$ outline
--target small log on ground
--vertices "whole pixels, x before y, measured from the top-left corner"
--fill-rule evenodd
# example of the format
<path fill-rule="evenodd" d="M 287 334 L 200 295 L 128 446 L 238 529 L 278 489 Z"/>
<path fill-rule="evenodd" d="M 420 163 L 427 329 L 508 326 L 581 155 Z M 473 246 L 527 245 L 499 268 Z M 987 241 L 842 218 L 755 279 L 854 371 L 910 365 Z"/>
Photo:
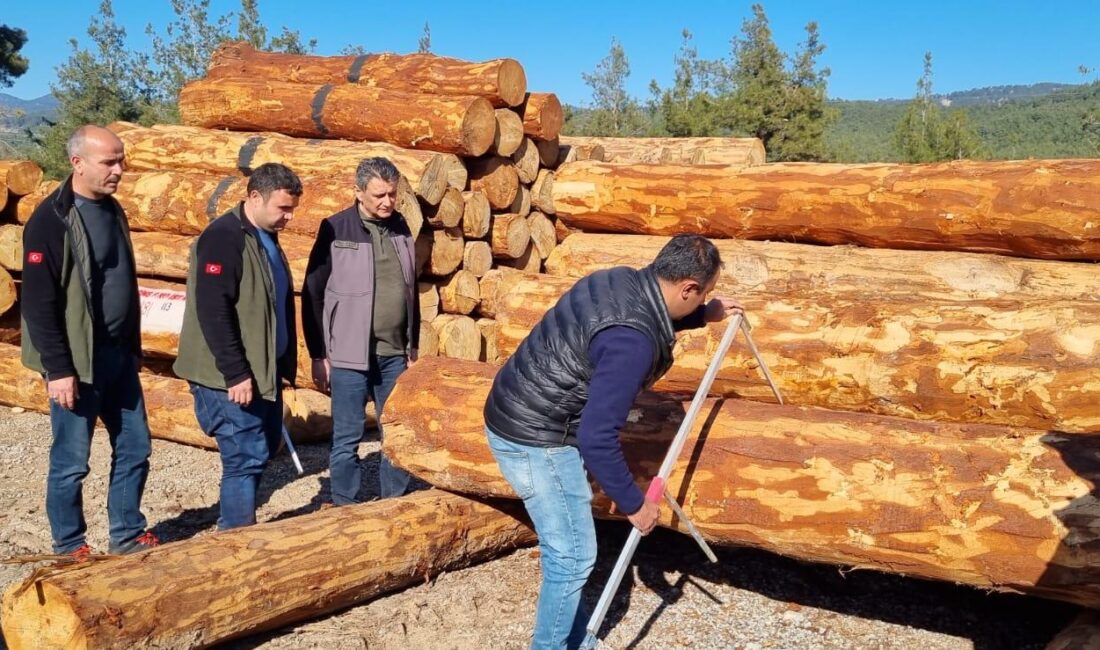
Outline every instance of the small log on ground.
<path fill-rule="evenodd" d="M 1100 608 L 1100 546 L 1097 542 L 1098 499 L 1093 487 L 1100 479 L 1100 438 L 1003 427 L 914 422 L 902 419 L 733 400 L 706 400 L 666 487 L 706 538 L 717 543 L 753 546 L 791 557 L 1031 594 Z M 386 432 L 383 451 L 396 464 L 444 489 L 478 495 L 514 496 L 486 445 L 482 410 L 496 368 L 486 364 L 440 359 L 411 368 L 399 380 L 382 423 Z M 621 435 L 625 457 L 640 485 L 655 475 L 689 405 L 674 398 L 645 393 L 636 403 Z M 608 516 L 610 501 L 598 491 L 593 504 L 597 516 Z M 684 530 L 667 507 L 662 506 L 660 525 Z"/>
<path fill-rule="evenodd" d="M 431 489 L 393 499 L 321 511 L 168 544 L 140 554 L 78 564 L 37 581 L 24 590 L 15 584 L 3 597 L 2 623 L 5 640 L 11 650 L 47 650 L 55 648 L 202 648 L 339 610 L 391 591 L 418 584 L 438 574 L 486 561 L 517 548 L 535 543 L 535 535 L 522 518 L 518 504 L 481 502 Z"/>
<path fill-rule="evenodd" d="M 388 142 L 400 147 L 474 156 L 484 155 L 492 144 L 496 128 L 494 109 L 488 101 L 481 97 L 418 94 L 347 84 L 308 84 L 250 78 L 198 79 L 185 85 L 179 96 L 180 117 L 185 125 L 244 131 L 274 131 L 296 137 Z"/>
<path fill-rule="evenodd" d="M 209 78 L 230 77 L 249 77 L 284 80 L 300 83 L 325 84 L 356 84 L 411 93 L 448 95 L 473 95 L 486 98 L 494 106 L 518 106 L 523 102 L 527 86 L 524 68 L 515 59 L 503 58 L 480 62 L 472 62 L 426 53 L 400 55 L 392 53 L 334 56 L 278 53 L 259 51 L 244 42 L 224 43 L 213 53 L 207 73 Z"/>

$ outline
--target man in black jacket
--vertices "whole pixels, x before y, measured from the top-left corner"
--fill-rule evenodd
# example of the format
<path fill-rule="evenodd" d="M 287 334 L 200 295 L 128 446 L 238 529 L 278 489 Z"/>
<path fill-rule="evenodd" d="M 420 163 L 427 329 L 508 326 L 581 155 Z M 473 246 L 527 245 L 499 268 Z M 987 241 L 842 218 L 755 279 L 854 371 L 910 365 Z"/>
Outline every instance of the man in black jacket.
<path fill-rule="evenodd" d="M 625 462 L 618 435 L 639 392 L 655 383 L 671 366 L 675 332 L 721 320 L 741 310 L 740 304 L 730 299 L 705 300 L 717 283 L 721 262 L 716 246 L 701 236 L 683 235 L 672 238 L 651 265 L 640 270 L 622 267 L 596 272 L 579 281 L 540 321 L 495 378 L 484 412 L 489 445 L 503 474 L 523 502 L 535 526 L 541 550 L 542 581 L 531 648 L 577 648 L 584 638 L 586 618 L 582 610 L 581 591 L 596 560 L 596 541 L 586 469 L 634 526 L 647 535 L 657 523 L 658 505 L 645 500 Z"/>
<path fill-rule="evenodd" d="M 197 420 L 205 432 L 217 440 L 222 461 L 219 530 L 255 524 L 256 494 L 260 477 L 271 455 L 277 450 L 282 430 L 282 382 L 293 382 L 296 372 L 296 337 L 291 273 L 277 236 L 289 222 L 302 194 L 302 183 L 290 169 L 274 162 L 259 166 L 249 178 L 246 200 L 209 224 L 192 247 L 185 314 L 174 372 L 190 382 Z"/>
<path fill-rule="evenodd" d="M 55 552 L 85 557 L 92 553 L 85 540 L 86 525 L 83 513 L 82 483 L 87 474 L 91 440 L 97 417 L 107 429 L 113 453 L 108 499 L 109 552 L 122 555 L 158 545 L 156 537 L 145 529 L 147 522 L 139 507 L 149 469 L 150 436 L 138 370 L 141 352 L 140 311 L 133 253 L 126 218 L 114 195 L 123 174 L 124 144 L 106 128 L 89 125 L 77 129 L 67 143 L 73 173 L 37 207 L 23 230 L 24 259 L 22 300 L 23 364 L 43 374 L 46 380 L 53 437 L 50 453 L 46 505 Z"/>

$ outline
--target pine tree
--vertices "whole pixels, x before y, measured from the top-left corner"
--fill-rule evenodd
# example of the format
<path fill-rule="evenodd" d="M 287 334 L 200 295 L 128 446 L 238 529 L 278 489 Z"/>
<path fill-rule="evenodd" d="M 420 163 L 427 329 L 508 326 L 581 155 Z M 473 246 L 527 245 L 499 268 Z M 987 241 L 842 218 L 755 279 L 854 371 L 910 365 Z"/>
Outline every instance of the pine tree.
<path fill-rule="evenodd" d="M 655 127 L 657 134 L 681 137 L 712 135 L 717 133 L 718 127 L 715 121 L 716 101 L 710 91 L 713 62 L 700 61 L 696 48 L 691 43 L 692 35 L 689 30 L 683 29 L 680 49 L 674 59 L 675 75 L 671 88 L 662 90 L 655 80 L 651 81 L 650 90 L 653 98 L 649 104 L 656 120 Z"/>
<path fill-rule="evenodd" d="M 895 128 L 894 142 L 903 160 L 916 163 L 983 157 L 985 153 L 982 141 L 971 125 L 967 113 L 962 110 L 956 110 L 944 117 L 933 94 L 932 52 L 925 52 L 922 75 L 917 83 L 917 93 Z"/>
<path fill-rule="evenodd" d="M 580 129 L 583 135 L 636 136 L 646 132 L 646 121 L 641 109 L 636 100 L 630 96 L 626 89 L 626 81 L 630 74 L 629 62 L 622 46 L 616 39 L 612 39 L 610 50 L 607 56 L 599 62 L 594 73 L 582 73 L 583 80 L 593 91 L 593 109 Z"/>
<path fill-rule="evenodd" d="M 26 72 L 29 66 L 28 60 L 19 53 L 21 49 L 27 42 L 27 35 L 24 30 L 10 27 L 6 25 L 0 25 L 0 87 L 9 87 L 13 84 L 13 80 Z"/>
<path fill-rule="evenodd" d="M 760 138 L 771 157 L 783 159 L 773 140 L 782 133 L 788 116 L 786 99 L 790 78 L 784 66 L 784 55 L 774 43 L 767 17 L 761 5 L 752 5 L 753 18 L 743 21 L 741 36 L 732 38 L 732 64 L 728 73 L 733 92 L 721 102 L 722 120 L 731 130 Z"/>
<path fill-rule="evenodd" d="M 418 41 L 418 53 L 429 53 L 431 50 L 431 35 L 429 23 L 426 21 L 424 25 L 423 31 Z"/>
<path fill-rule="evenodd" d="M 829 158 L 825 140 L 825 129 L 839 117 L 835 110 L 828 108 L 826 101 L 827 79 L 831 71 L 827 68 L 818 69 L 817 60 L 826 48 L 821 42 L 816 21 L 806 25 L 806 40 L 793 62 L 791 77 L 785 99 L 786 121 L 771 146 L 774 159 L 792 161 L 821 161 Z"/>

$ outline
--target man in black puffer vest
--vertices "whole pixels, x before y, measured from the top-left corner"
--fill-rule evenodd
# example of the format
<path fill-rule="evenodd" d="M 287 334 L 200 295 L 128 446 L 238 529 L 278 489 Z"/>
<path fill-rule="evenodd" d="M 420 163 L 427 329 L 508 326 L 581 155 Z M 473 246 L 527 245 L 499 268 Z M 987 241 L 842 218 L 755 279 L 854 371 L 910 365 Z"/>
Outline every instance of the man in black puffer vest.
<path fill-rule="evenodd" d="M 535 526 L 541 549 L 542 578 L 532 648 L 578 647 L 584 637 L 586 616 L 582 610 L 581 591 L 596 560 L 596 540 L 586 468 L 632 524 L 648 535 L 657 522 L 658 505 L 646 501 L 625 463 L 618 435 L 639 392 L 651 386 L 670 369 L 676 331 L 699 327 L 739 312 L 742 305 L 728 298 L 706 299 L 717 283 L 721 262 L 716 246 L 701 236 L 683 235 L 672 238 L 650 266 L 638 270 L 622 267 L 596 272 L 579 281 L 541 320 L 497 375 L 483 412 L 490 446 L 503 474 L 523 501 Z"/>

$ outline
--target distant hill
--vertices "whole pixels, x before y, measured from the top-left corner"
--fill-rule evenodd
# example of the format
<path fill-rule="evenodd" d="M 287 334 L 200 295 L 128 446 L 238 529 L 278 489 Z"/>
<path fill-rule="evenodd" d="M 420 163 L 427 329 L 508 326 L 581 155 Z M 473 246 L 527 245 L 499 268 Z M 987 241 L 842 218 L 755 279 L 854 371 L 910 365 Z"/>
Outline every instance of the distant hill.
<path fill-rule="evenodd" d="M 43 118 L 52 119 L 56 114 L 58 103 L 51 93 L 31 100 L 26 100 L 4 93 L 0 93 L 0 128 L 11 129 L 18 129 L 39 124 Z"/>

